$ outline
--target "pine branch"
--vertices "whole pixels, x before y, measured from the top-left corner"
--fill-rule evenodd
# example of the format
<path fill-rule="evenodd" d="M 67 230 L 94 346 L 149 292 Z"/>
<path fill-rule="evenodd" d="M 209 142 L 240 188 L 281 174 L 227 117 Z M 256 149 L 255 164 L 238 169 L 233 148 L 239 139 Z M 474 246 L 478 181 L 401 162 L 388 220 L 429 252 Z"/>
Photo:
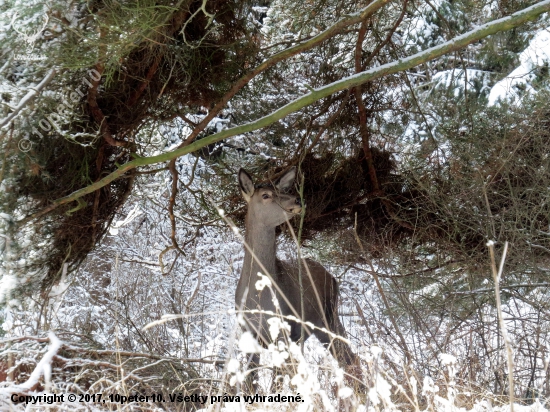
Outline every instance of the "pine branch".
<path fill-rule="evenodd" d="M 311 49 L 340 33 L 345 29 L 350 26 L 360 23 L 372 15 L 391 0 L 375 0 L 362 10 L 349 16 L 339 21 L 324 31 L 308 40 L 299 43 L 275 54 L 239 79 L 231 88 L 209 112 L 201 122 L 197 124 L 193 131 L 178 148 L 184 147 L 193 141 L 198 135 L 221 110 L 225 107 L 229 100 L 233 97 L 256 76 L 279 63 L 293 56 Z"/>
<path fill-rule="evenodd" d="M 102 187 L 121 177 L 126 173 L 134 168 L 168 161 L 200 149 L 229 137 L 253 131 L 270 125 L 290 114 L 299 110 L 339 91 L 345 90 L 382 77 L 407 70 L 447 54 L 461 49 L 490 35 L 503 31 L 510 30 L 536 18 L 543 13 L 550 11 L 550 0 L 544 0 L 532 6 L 508 16 L 483 25 L 440 45 L 424 50 L 409 57 L 374 68 L 361 73 L 350 76 L 316 89 L 276 110 L 270 114 L 254 121 L 219 132 L 171 151 L 155 156 L 138 158 L 123 165 L 119 169 L 93 184 L 76 191 L 65 197 L 56 200 L 49 206 L 21 220 L 18 224 L 23 224 L 45 215 L 60 206 L 69 203 Z"/>
<path fill-rule="evenodd" d="M 19 103 L 8 116 L 4 119 L 0 121 L 0 128 L 1 128 L 8 124 L 11 120 L 15 118 L 20 111 L 31 101 L 32 101 L 37 94 L 55 77 L 56 73 L 56 69 L 51 69 L 46 76 L 36 87 L 30 88 L 31 90 L 23 97 Z"/>

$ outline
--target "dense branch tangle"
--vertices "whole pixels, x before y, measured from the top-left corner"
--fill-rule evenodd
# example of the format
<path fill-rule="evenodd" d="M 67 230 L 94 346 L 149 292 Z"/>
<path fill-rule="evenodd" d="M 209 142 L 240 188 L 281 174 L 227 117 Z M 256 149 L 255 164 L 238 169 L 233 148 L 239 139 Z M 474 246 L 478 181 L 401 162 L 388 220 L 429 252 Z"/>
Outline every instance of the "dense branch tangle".
<path fill-rule="evenodd" d="M 134 168 L 170 161 L 184 155 L 195 151 L 229 137 L 260 129 L 276 122 L 284 117 L 337 92 L 358 86 L 375 79 L 407 70 L 449 53 L 459 50 L 490 35 L 517 27 L 536 18 L 543 13 L 550 11 L 550 0 L 545 0 L 511 15 L 486 24 L 457 37 L 452 40 L 402 59 L 350 76 L 311 91 L 281 107 L 270 114 L 251 122 L 215 133 L 198 141 L 193 141 L 197 136 L 234 95 L 255 76 L 280 61 L 311 48 L 334 35 L 344 28 L 360 22 L 384 5 L 387 1 L 375 1 L 361 13 L 341 21 L 312 39 L 277 54 L 239 80 L 198 125 L 187 139 L 175 150 L 151 157 L 139 157 L 119 167 L 119 169 L 98 181 L 67 196 L 56 200 L 52 204 L 20 221 L 23 224 L 40 217 L 62 205 L 69 203 L 106 185 L 121 177 Z"/>

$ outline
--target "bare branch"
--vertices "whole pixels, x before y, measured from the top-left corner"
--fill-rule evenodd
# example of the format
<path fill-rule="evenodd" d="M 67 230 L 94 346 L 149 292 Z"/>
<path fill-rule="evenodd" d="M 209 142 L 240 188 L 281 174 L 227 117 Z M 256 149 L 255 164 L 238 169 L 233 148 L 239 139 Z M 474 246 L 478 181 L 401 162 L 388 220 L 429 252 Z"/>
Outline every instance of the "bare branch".
<path fill-rule="evenodd" d="M 340 33 L 347 27 L 360 23 L 373 14 L 390 1 L 388 0 L 374 0 L 369 5 L 359 12 L 353 14 L 339 21 L 329 28 L 310 39 L 288 48 L 272 56 L 238 80 L 231 88 L 196 127 L 190 135 L 178 148 L 184 147 L 193 141 L 198 135 L 208 124 L 225 106 L 230 99 L 256 76 L 261 73 L 280 62 L 300 53 L 311 49 L 317 46 L 326 40 Z"/>
<path fill-rule="evenodd" d="M 17 115 L 29 102 L 33 100 L 36 95 L 41 92 L 44 87 L 55 77 L 56 73 L 56 69 L 51 69 L 46 76 L 37 86 L 33 88 L 23 97 L 19 103 L 8 116 L 4 119 L 0 121 L 0 128 L 10 123 Z"/>
<path fill-rule="evenodd" d="M 138 158 L 123 165 L 119 169 L 93 184 L 78 190 L 67 196 L 56 200 L 45 208 L 23 219 L 19 223 L 24 224 L 34 219 L 41 217 L 60 206 L 69 203 L 110 183 L 134 168 L 168 161 L 200 149 L 229 137 L 260 129 L 274 123 L 288 115 L 335 93 L 367 82 L 385 76 L 407 70 L 446 54 L 461 49 L 490 35 L 517 27 L 536 18 L 543 13 L 550 11 L 550 0 L 545 0 L 511 15 L 480 26 L 452 40 L 413 55 L 405 59 L 401 59 L 345 78 L 314 90 L 307 94 L 287 104 L 268 115 L 256 120 L 233 128 L 227 129 L 191 143 L 188 139 L 183 147 L 155 156 Z"/>
<path fill-rule="evenodd" d="M 507 331 L 503 316 L 500 294 L 500 282 L 508 248 L 508 242 L 505 243 L 498 271 L 496 265 L 494 249 L 494 242 L 489 240 L 488 244 L 491 262 L 491 267 L 494 283 L 496 304 L 498 315 L 501 332 L 502 334 L 507 355 L 508 377 L 509 389 L 510 411 L 514 412 L 514 379 L 513 375 L 514 369 L 513 353 L 510 340 Z"/>

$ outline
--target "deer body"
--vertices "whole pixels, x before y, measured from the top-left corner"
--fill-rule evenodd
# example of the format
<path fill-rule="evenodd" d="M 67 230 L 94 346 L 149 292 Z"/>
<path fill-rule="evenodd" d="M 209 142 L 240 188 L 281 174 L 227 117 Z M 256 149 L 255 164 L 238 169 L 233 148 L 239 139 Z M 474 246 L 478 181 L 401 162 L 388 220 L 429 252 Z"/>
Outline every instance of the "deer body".
<path fill-rule="evenodd" d="M 299 270 L 297 262 L 280 261 L 276 256 L 276 227 L 301 211 L 300 198 L 284 193 L 294 185 L 295 168 L 291 168 L 274 186 L 255 186 L 249 174 L 241 168 L 239 172 L 239 183 L 243 196 L 248 204 L 246 219 L 245 254 L 242 272 L 237 287 L 235 300 L 237 310 L 259 310 L 276 312 L 271 290 L 258 291 L 255 285 L 259 278 L 258 273 L 268 276 L 274 285 L 272 289 L 277 298 L 281 314 L 285 316 L 293 315 L 305 322 L 313 324 L 316 328 L 303 327 L 306 340 L 313 332 L 323 344 L 329 347 L 341 366 L 358 365 L 358 359 L 347 344 L 341 340 L 336 340 L 317 328 L 324 328 L 339 336 L 345 336 L 345 331 L 338 318 L 338 284 L 332 275 L 319 263 L 306 258 L 301 264 L 302 283 L 304 291 L 304 312 L 302 317 L 301 293 L 299 283 Z M 243 317 L 245 321 L 244 329 L 249 330 L 263 347 L 272 342 L 267 321 L 271 315 L 244 312 Z M 298 341 L 302 333 L 302 323 L 287 321 L 291 325 L 290 338 L 294 341 Z M 253 367 L 259 362 L 259 354 L 254 354 L 251 360 Z"/>

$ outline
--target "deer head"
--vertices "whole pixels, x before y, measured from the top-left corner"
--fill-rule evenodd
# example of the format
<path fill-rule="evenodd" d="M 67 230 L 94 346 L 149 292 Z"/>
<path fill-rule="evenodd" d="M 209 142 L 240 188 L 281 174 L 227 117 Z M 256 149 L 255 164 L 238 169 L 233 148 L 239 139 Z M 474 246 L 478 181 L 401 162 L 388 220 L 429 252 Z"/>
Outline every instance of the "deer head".
<path fill-rule="evenodd" d="M 275 227 L 283 223 L 288 219 L 293 216 L 300 213 L 302 208 L 299 197 L 285 193 L 293 186 L 297 168 L 293 167 L 287 172 L 273 185 L 263 185 L 255 186 L 252 178 L 244 169 L 240 169 L 238 175 L 240 187 L 244 198 L 248 204 L 248 215 L 255 226 L 271 227 Z"/>

